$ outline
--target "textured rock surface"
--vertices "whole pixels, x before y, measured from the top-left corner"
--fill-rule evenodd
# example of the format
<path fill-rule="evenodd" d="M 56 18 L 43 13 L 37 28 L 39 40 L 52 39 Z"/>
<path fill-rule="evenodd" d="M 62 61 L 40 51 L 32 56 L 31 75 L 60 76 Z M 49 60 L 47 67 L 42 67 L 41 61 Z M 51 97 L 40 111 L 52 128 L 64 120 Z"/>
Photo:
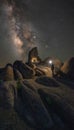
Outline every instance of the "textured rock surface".
<path fill-rule="evenodd" d="M 23 129 L 32 130 L 39 130 L 37 129 L 44 130 L 49 130 L 47 129 L 56 130 L 74 130 L 74 107 L 74 89 L 70 88 L 70 86 L 64 86 L 66 85 L 59 83 L 57 80 L 53 79 L 49 79 L 51 78 L 44 76 L 46 77 L 32 79 L 28 79 L 16 81 L 10 81 L 6 82 L 2 81 L 0 83 L 0 130 L 8 130 L 12 129 L 15 130 L 25 130 Z M 39 80 L 39 82 L 35 82 L 38 80 Z"/>
<path fill-rule="evenodd" d="M 33 69 L 29 66 L 26 64 L 25 64 L 21 61 L 15 61 L 13 65 L 13 68 L 18 70 L 21 74 L 23 77 L 24 78 L 32 78 L 34 75 L 35 74 Z"/>
<path fill-rule="evenodd" d="M 74 57 L 71 58 L 67 61 L 65 62 L 61 69 L 62 72 L 67 75 L 67 77 L 74 80 Z"/>
<path fill-rule="evenodd" d="M 74 130 L 74 58 L 71 58 L 71 59 L 64 63 L 64 64 L 61 69 L 59 77 L 57 75 L 53 77 L 52 76 L 52 72 L 50 67 L 43 65 L 46 63 L 34 64 L 24 63 L 21 61 L 15 61 L 13 65 L 9 64 L 6 65 L 5 68 L 0 69 L 0 130 L 49 130 Z M 30 56 L 36 56 L 38 59 L 38 52 L 35 52 L 35 50 L 31 50 L 32 52 Z M 59 70 L 60 68 L 62 63 L 57 60 L 56 59 L 55 63 Z"/>
<path fill-rule="evenodd" d="M 13 68 L 11 64 L 7 64 L 5 68 L 5 72 L 4 79 L 5 81 L 9 81 L 14 80 L 14 75 Z"/>
<path fill-rule="evenodd" d="M 22 74 L 18 71 L 20 70 L 14 69 L 14 79 L 17 80 L 22 80 L 23 78 Z"/>
<path fill-rule="evenodd" d="M 42 61 L 41 60 L 38 54 L 38 51 L 36 46 L 35 48 L 34 48 L 29 52 L 28 57 L 28 63 L 31 63 L 32 62 L 32 58 L 36 58 L 36 62 L 38 63 Z"/>

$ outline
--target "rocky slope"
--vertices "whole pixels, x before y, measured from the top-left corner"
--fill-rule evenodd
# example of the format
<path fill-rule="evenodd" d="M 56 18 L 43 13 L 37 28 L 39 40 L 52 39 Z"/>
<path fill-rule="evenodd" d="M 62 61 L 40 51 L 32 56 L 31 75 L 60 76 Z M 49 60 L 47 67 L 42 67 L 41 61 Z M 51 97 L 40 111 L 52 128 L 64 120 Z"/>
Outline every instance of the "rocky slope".
<path fill-rule="evenodd" d="M 74 89 L 72 89 L 67 86 L 60 83 L 54 79 L 48 78 L 50 77 L 43 76 L 43 77 L 31 79 L 27 79 L 18 81 L 5 81 L 7 82 L 1 81 L 0 84 L 0 130 L 10 130 L 10 129 L 14 130 L 19 129 L 17 130 L 22 130 L 26 129 L 28 130 L 32 129 L 36 130 L 46 130 L 50 129 L 53 130 L 57 130 L 74 129 Z"/>

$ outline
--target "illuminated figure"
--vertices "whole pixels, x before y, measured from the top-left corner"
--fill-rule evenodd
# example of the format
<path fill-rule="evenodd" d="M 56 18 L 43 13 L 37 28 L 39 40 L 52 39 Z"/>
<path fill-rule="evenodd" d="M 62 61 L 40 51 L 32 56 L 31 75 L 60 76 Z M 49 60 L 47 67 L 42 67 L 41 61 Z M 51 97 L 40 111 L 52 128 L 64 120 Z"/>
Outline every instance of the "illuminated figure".
<path fill-rule="evenodd" d="M 51 67 L 52 72 L 52 76 L 54 76 L 54 65 L 52 60 L 49 60 L 49 63 Z"/>

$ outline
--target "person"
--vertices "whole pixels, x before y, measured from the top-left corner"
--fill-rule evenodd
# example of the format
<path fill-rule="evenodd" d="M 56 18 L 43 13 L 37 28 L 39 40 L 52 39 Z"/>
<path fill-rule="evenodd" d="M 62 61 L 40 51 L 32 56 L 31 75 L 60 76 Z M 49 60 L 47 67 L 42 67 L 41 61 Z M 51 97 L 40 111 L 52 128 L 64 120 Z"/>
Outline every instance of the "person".
<path fill-rule="evenodd" d="M 51 68 L 52 72 L 52 76 L 54 76 L 54 65 L 52 63 Z"/>

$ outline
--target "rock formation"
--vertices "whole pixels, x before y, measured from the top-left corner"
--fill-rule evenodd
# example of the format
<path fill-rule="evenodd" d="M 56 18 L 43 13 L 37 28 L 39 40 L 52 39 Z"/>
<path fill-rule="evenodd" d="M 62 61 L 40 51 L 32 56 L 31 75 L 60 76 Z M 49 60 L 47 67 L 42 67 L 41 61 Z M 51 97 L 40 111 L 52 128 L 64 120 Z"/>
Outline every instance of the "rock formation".
<path fill-rule="evenodd" d="M 34 63 L 38 63 L 41 62 L 41 58 L 39 57 L 37 47 L 34 47 L 33 49 L 29 51 L 28 58 L 28 63 L 30 64 L 34 62 Z"/>
<path fill-rule="evenodd" d="M 14 69 L 14 79 L 17 80 L 22 80 L 23 78 L 22 74 L 18 71 L 20 70 Z"/>
<path fill-rule="evenodd" d="M 71 58 L 65 62 L 63 66 L 61 67 L 61 71 L 65 74 L 66 74 L 67 77 L 74 80 L 74 57 Z"/>
<path fill-rule="evenodd" d="M 59 78 L 56 74 L 53 79 L 52 74 L 51 65 L 47 64 L 49 59 L 43 62 L 43 64 L 39 59 L 39 62 L 35 63 L 31 62 L 32 57 L 30 56 L 37 56 L 34 58 L 38 58 L 38 52 L 35 54 L 35 47 L 33 52 L 33 50 L 32 49 L 33 55 L 31 52 L 29 53 L 30 57 L 28 58 L 30 58 L 28 63 L 22 63 L 24 62 L 18 60 L 13 63 L 13 65 L 9 64 L 7 64 L 4 68 L 0 69 L 0 130 L 12 130 L 10 129 L 17 130 L 42 130 L 46 130 L 50 129 L 55 130 L 74 130 L 74 90 L 73 92 L 74 86 L 74 58 L 72 58 L 66 62 L 65 62 L 63 66 L 62 66 L 61 62 L 57 59 L 53 59 L 52 63 L 53 63 L 56 69 L 57 67 L 59 71 L 61 67 L 61 69 Z M 64 77 L 65 74 L 67 78 Z M 61 75 L 62 72 L 63 75 Z"/>
<path fill-rule="evenodd" d="M 21 61 L 15 61 L 13 65 L 13 68 L 16 69 L 22 74 L 23 78 L 31 78 L 35 75 L 34 71 L 31 67 L 26 64 L 25 64 Z"/>
<path fill-rule="evenodd" d="M 14 80 L 14 76 L 13 67 L 11 64 L 7 64 L 5 68 L 5 72 L 4 79 L 5 81 L 9 81 Z"/>

